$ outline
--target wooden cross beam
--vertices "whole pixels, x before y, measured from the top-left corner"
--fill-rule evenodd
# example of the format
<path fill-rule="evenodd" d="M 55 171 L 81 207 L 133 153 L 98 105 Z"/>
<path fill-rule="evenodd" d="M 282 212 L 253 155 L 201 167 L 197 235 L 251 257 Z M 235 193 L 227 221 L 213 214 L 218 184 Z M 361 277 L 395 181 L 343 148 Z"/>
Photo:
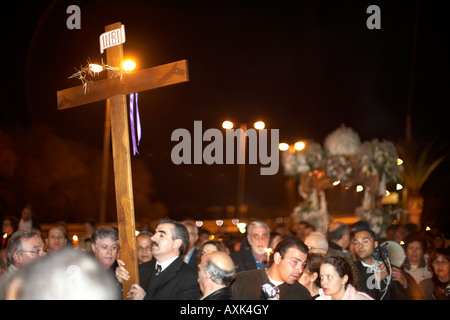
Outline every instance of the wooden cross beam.
<path fill-rule="evenodd" d="M 110 100 L 111 135 L 113 157 L 117 214 L 121 257 L 125 264 L 127 269 L 130 273 L 130 280 L 123 282 L 123 291 L 124 299 L 132 284 L 139 283 L 137 254 L 136 249 L 135 222 L 130 153 L 128 118 L 126 99 L 126 94 L 153 89 L 169 85 L 188 81 L 187 60 L 182 60 L 177 62 L 167 64 L 132 73 L 124 74 L 120 77 L 97 81 L 89 84 L 87 90 L 82 86 L 75 87 L 63 90 L 57 92 L 57 104 L 59 110 L 108 99 Z M 112 67 L 121 67 L 123 59 L 123 43 L 106 49 L 107 57 L 107 64 Z M 123 25 L 119 22 L 105 26 L 105 32 L 120 29 Z"/>
<path fill-rule="evenodd" d="M 79 86 L 57 91 L 57 99 L 58 109 L 60 110 L 82 105 L 107 99 L 107 98 L 118 95 L 126 95 L 131 93 L 143 91 L 188 81 L 187 68 L 187 60 L 181 60 L 176 62 L 171 63 L 130 73 L 123 73 L 122 78 L 118 77 L 111 79 L 100 80 L 89 84 L 86 94 L 83 86 Z M 109 50 L 113 48 L 107 49 L 107 55 Z"/>

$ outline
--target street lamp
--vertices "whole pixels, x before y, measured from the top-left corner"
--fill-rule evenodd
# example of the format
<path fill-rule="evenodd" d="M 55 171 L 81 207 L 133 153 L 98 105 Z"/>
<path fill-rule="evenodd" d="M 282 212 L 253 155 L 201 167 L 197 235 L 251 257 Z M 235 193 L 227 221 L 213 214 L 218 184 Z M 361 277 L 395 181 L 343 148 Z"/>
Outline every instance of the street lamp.
<path fill-rule="evenodd" d="M 233 129 L 234 127 L 234 123 L 228 120 L 224 121 L 223 120 L 222 127 L 225 129 Z M 262 121 L 258 121 L 254 123 L 254 128 L 258 130 L 261 130 L 265 128 L 265 123 Z M 242 124 L 241 123 L 240 128 L 244 130 L 244 133 L 247 129 L 247 124 Z"/>
<path fill-rule="evenodd" d="M 283 142 L 279 144 L 279 150 L 283 152 L 288 152 L 283 155 L 283 157 L 292 157 L 297 152 L 302 152 L 305 148 L 307 144 L 303 141 L 296 141 L 293 145 Z M 286 183 L 286 187 L 288 195 L 289 209 L 290 210 L 296 206 L 297 200 L 296 201 L 297 194 L 296 187 L 297 183 L 297 179 L 295 176 L 291 176 Z"/>
<path fill-rule="evenodd" d="M 258 121 L 254 123 L 254 128 L 258 130 L 261 130 L 265 128 L 265 123 L 262 121 Z"/>
<path fill-rule="evenodd" d="M 285 143 L 280 143 L 279 146 L 279 150 L 281 151 L 285 151 L 289 150 L 289 144 Z"/>
<path fill-rule="evenodd" d="M 306 146 L 305 142 L 301 141 L 299 141 L 295 143 L 294 146 L 295 150 L 299 151 L 303 150 Z"/>
<path fill-rule="evenodd" d="M 225 129 L 232 129 L 234 125 L 233 122 L 229 121 L 225 121 L 222 123 L 222 127 Z"/>
<path fill-rule="evenodd" d="M 279 150 L 282 151 L 290 151 L 290 153 L 294 153 L 297 151 L 301 151 L 305 149 L 306 145 L 307 144 L 303 141 L 298 141 L 293 144 L 295 145 L 289 145 L 289 144 L 284 142 L 280 143 L 279 144 Z"/>
<path fill-rule="evenodd" d="M 247 130 L 247 124 L 242 122 L 239 126 L 243 133 L 241 136 L 239 145 L 241 149 L 244 156 L 244 162 L 238 164 L 238 173 L 237 208 L 237 212 L 241 212 L 244 217 L 247 210 L 244 205 L 245 191 L 245 172 L 246 160 L 245 162 L 246 156 L 246 143 L 245 134 Z M 227 120 L 222 123 L 222 128 L 229 130 L 234 128 L 234 123 L 228 120 Z M 254 123 L 254 128 L 257 130 L 261 130 L 265 128 L 265 123 L 262 121 L 258 121 Z"/>

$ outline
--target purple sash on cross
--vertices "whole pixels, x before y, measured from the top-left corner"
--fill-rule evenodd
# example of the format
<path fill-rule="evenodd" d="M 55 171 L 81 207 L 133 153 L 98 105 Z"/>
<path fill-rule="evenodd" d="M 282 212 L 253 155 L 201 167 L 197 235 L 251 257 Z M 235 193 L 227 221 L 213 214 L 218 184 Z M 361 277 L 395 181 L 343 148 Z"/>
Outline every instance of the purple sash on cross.
<path fill-rule="evenodd" d="M 139 144 L 141 137 L 141 127 L 139 114 L 138 103 L 138 93 L 131 93 L 130 96 L 130 128 L 132 136 L 133 154 L 134 155 L 139 154 L 137 147 Z M 136 96 L 136 120 L 137 126 L 135 129 L 134 102 Z M 138 139 L 136 143 L 136 131 L 137 133 L 137 137 Z"/>

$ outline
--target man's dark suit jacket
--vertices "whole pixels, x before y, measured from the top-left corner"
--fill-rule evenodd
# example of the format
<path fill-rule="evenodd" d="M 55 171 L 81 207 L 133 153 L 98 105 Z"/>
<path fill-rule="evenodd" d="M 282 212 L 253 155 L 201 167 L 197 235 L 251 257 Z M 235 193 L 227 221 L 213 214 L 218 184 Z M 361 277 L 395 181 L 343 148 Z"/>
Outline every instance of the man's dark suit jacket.
<path fill-rule="evenodd" d="M 198 281 L 198 274 L 193 268 L 184 263 L 181 257 L 178 257 L 165 269 L 157 276 L 154 275 L 156 260 L 154 259 L 139 266 L 139 271 L 140 285 L 146 292 L 145 300 L 200 300 L 200 291 Z"/>
<path fill-rule="evenodd" d="M 236 271 L 239 272 L 249 270 L 257 269 L 257 267 L 254 256 L 253 255 L 250 247 L 245 247 L 238 251 L 234 252 L 233 251 L 230 255 L 236 267 Z"/>
<path fill-rule="evenodd" d="M 231 300 L 231 292 L 228 286 L 215 291 L 203 299 L 204 300 Z"/>
<path fill-rule="evenodd" d="M 195 248 L 193 253 L 190 258 L 190 259 L 187 264 L 194 268 L 196 270 L 197 270 L 199 261 L 198 263 L 197 259 L 198 251 L 198 250 L 199 249 Z"/>

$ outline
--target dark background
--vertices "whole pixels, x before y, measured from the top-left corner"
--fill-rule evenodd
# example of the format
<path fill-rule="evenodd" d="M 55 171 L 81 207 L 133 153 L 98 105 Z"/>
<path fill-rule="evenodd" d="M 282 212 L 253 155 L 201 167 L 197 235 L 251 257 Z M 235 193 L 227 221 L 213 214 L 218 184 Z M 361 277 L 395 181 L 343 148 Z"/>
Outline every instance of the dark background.
<path fill-rule="evenodd" d="M 138 156 L 151 174 L 151 199 L 167 207 L 168 215 L 175 219 L 220 217 L 218 213 L 211 213 L 211 206 L 223 207 L 236 202 L 237 167 L 233 165 L 174 165 L 169 157 L 174 144 L 169 137 L 176 128 L 185 128 L 192 132 L 195 119 L 203 121 L 203 130 L 220 127 L 223 120 L 252 124 L 256 120 L 264 120 L 268 129 L 279 129 L 281 141 L 292 143 L 300 139 L 311 139 L 322 144 L 327 134 L 343 124 L 354 129 L 363 141 L 378 138 L 397 142 L 405 137 L 405 122 L 409 95 L 412 91 L 412 135 L 417 144 L 437 138 L 437 145 L 446 147 L 448 139 L 448 27 L 443 2 L 430 1 L 148 1 L 20 1 L 4 10 L 1 35 L 4 72 L 2 77 L 0 123 L 4 131 L 25 130 L 38 123 L 48 125 L 58 137 L 84 142 L 100 153 L 103 145 L 104 101 L 59 112 L 56 107 L 56 91 L 81 84 L 78 80 L 67 78 L 89 60 L 101 61 L 98 38 L 104 31 L 104 26 L 119 21 L 126 26 L 125 56 L 135 57 L 140 69 L 184 59 L 188 60 L 190 82 L 140 93 L 139 100 L 143 134 Z M 247 165 L 246 201 L 253 216 L 286 216 L 290 213 L 285 185 L 286 179 L 280 162 L 280 171 L 274 176 L 259 176 L 260 165 Z M 424 215 L 431 222 L 447 223 L 449 167 L 447 159 L 430 177 L 423 190 L 426 197 Z M 367 6 L 377 4 L 381 10 L 381 30 L 369 30 L 366 26 Z M 66 9 L 73 3 L 81 8 L 81 30 L 68 30 Z M 414 49 L 416 54 L 414 73 L 411 73 Z M 414 30 L 417 23 L 417 43 L 414 47 Z"/>

